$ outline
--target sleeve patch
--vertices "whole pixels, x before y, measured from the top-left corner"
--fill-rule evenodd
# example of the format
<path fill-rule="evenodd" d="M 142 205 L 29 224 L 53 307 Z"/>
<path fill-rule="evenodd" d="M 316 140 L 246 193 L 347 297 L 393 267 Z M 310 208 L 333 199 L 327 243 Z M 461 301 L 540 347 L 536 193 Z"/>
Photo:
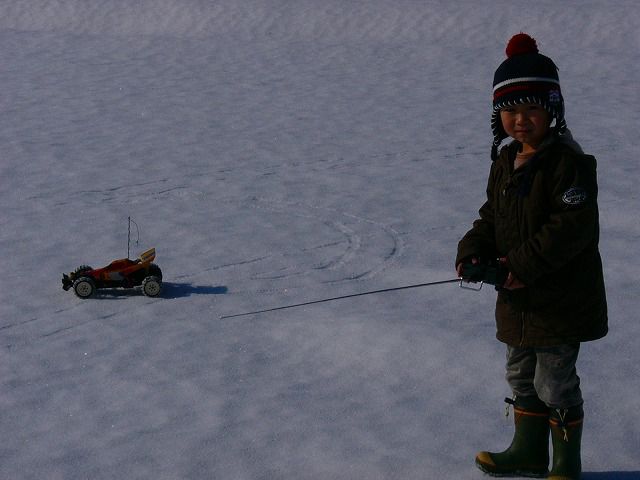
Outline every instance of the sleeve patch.
<path fill-rule="evenodd" d="M 563 194 L 562 199 L 563 202 L 568 205 L 580 205 L 584 203 L 587 199 L 587 194 L 586 190 L 580 187 L 573 187 L 568 190 Z"/>

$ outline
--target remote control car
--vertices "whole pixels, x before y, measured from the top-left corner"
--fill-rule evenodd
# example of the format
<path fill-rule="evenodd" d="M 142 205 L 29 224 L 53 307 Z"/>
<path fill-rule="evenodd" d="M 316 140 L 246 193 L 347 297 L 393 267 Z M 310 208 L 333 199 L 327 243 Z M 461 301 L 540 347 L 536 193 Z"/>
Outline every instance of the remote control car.
<path fill-rule="evenodd" d="M 65 291 L 72 288 L 78 297 L 84 299 L 91 297 L 97 289 L 112 288 L 123 288 L 128 289 L 141 286 L 144 294 L 150 297 L 155 297 L 160 294 L 162 287 L 162 273 L 160 268 L 152 262 L 155 258 L 155 247 L 144 252 L 135 260 L 127 258 L 113 261 L 108 266 L 96 269 L 83 265 L 67 275 L 63 273 L 62 284 Z"/>

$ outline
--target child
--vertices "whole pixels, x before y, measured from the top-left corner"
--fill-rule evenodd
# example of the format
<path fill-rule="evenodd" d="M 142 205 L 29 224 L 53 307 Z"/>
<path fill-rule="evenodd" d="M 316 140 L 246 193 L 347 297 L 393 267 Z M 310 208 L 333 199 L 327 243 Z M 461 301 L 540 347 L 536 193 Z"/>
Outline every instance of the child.
<path fill-rule="evenodd" d="M 583 414 L 580 383 L 575 366 L 581 342 L 601 338 L 607 334 L 607 309 L 601 261 L 598 248 L 599 230 L 595 157 L 584 155 L 567 130 L 557 68 L 551 59 L 539 53 L 535 39 L 522 33 L 513 37 L 506 47 L 507 58 L 496 70 L 493 83 L 493 113 L 491 122 L 494 138 L 486 201 L 471 229 L 459 242 L 456 263 L 458 274 L 464 276 L 463 264 L 496 261 L 509 271 L 505 283 L 499 286 L 496 305 L 497 338 L 507 344 L 506 378 L 512 390 L 515 422 L 515 435 L 509 448 L 501 453 L 479 452 L 475 464 L 486 473 L 499 476 L 547 476 L 549 464 L 549 429 L 552 437 L 553 459 L 549 479 L 578 479 L 581 472 L 580 448 Z M 511 143 L 498 150 L 505 137 L 512 137 Z"/>

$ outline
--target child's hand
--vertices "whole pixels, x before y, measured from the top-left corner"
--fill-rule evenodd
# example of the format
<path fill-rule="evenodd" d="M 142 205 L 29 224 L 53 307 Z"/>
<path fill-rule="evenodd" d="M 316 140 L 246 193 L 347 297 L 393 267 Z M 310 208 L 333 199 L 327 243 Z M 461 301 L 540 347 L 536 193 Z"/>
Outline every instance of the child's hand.
<path fill-rule="evenodd" d="M 459 278 L 462 278 L 463 274 L 463 261 L 456 266 L 456 271 Z M 479 262 L 478 258 L 476 257 L 472 257 L 470 260 L 470 262 L 474 265 L 478 264 Z"/>
<path fill-rule="evenodd" d="M 509 290 L 514 290 L 526 287 L 512 272 L 509 272 L 506 280 L 502 288 Z M 499 260 L 502 265 L 506 265 L 506 257 L 501 257 Z"/>
<path fill-rule="evenodd" d="M 508 290 L 514 290 L 522 288 L 526 287 L 525 286 L 522 282 L 513 275 L 511 271 L 510 273 L 509 271 L 507 279 L 502 287 Z"/>

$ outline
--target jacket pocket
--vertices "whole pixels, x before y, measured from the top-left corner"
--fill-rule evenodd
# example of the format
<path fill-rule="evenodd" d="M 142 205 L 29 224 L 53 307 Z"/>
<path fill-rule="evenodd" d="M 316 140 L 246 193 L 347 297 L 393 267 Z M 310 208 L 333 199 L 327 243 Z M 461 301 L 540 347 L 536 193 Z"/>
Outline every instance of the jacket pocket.
<path fill-rule="evenodd" d="M 497 338 L 503 342 L 512 345 L 518 345 L 521 338 L 521 313 L 514 306 L 507 295 L 509 292 L 499 292 L 496 304 L 495 314 L 496 318 Z"/>

